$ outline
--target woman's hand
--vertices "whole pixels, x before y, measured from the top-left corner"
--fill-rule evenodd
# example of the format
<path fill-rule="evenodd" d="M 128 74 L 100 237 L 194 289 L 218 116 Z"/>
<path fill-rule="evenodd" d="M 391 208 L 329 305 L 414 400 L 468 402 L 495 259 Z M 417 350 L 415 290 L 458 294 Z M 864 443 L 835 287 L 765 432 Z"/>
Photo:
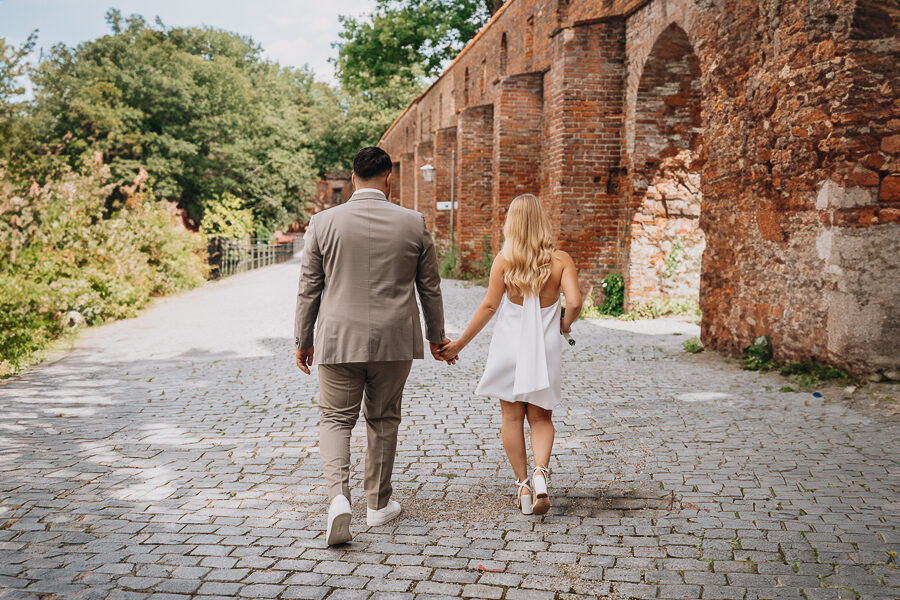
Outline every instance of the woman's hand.
<path fill-rule="evenodd" d="M 567 334 L 571 333 L 571 323 L 567 325 L 564 321 L 561 321 L 560 326 L 561 332 Z"/>
<path fill-rule="evenodd" d="M 443 359 L 449 361 L 454 361 L 458 360 L 458 355 L 464 346 L 458 339 L 454 341 L 450 341 L 442 346 L 439 351 L 440 354 Z"/>

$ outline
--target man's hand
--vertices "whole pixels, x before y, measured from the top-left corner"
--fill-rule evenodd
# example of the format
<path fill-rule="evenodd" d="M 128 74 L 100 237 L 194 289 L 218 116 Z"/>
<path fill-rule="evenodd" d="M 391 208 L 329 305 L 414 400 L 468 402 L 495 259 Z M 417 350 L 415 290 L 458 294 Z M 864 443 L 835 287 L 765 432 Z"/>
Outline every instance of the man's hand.
<path fill-rule="evenodd" d="M 450 356 L 454 362 L 458 359 L 459 352 L 464 347 L 459 342 L 459 340 L 455 341 L 446 340 L 439 350 L 441 357 L 447 360 L 451 360 Z"/>
<path fill-rule="evenodd" d="M 429 342 L 432 355 L 437 361 L 446 361 L 448 365 L 454 365 L 458 359 L 458 355 L 451 358 L 446 358 L 441 355 L 441 349 L 450 342 L 449 338 L 445 338 L 439 343 Z"/>
<path fill-rule="evenodd" d="M 296 363 L 300 370 L 309 376 L 310 372 L 309 368 L 312 364 L 313 360 L 314 347 L 312 346 L 305 349 L 296 349 Z"/>

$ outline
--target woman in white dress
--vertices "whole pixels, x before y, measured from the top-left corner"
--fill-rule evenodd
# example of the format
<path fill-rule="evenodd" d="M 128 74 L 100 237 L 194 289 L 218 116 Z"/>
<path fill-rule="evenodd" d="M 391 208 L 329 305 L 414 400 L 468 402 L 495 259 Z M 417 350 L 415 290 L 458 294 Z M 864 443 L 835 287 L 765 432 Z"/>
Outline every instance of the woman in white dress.
<path fill-rule="evenodd" d="M 518 505 L 524 514 L 545 514 L 550 506 L 548 490 L 549 464 L 554 436 L 552 413 L 560 398 L 562 332 L 568 333 L 581 310 L 582 300 L 575 266 L 568 254 L 554 247 L 551 223 L 538 198 L 529 193 L 514 199 L 509 207 L 504 228 L 504 245 L 492 265 L 487 293 L 462 335 L 442 348 L 441 356 L 454 358 L 479 332 L 498 313 L 483 376 L 476 390 L 477 394 L 499 399 L 502 413 L 502 440 L 516 479 Z M 526 416 L 530 426 L 535 468 L 529 481 L 524 426 Z M 566 309 L 561 320 L 560 292 L 566 298 Z"/>

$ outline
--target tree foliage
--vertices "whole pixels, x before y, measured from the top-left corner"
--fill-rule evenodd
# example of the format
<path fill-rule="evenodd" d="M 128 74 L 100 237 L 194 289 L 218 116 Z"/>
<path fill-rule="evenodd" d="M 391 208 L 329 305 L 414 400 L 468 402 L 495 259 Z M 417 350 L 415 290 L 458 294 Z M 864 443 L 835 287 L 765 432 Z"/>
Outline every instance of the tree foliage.
<path fill-rule="evenodd" d="M 27 104 L 18 97 L 26 92 L 21 80 L 28 72 L 27 55 L 32 51 L 36 43 L 36 33 L 31 33 L 23 44 L 17 47 L 8 44 L 4 39 L 0 37 L 0 157 L 5 154 L 17 136 L 16 130 L 20 123 L 23 112 Z"/>
<path fill-rule="evenodd" d="M 360 18 L 341 16 L 341 41 L 336 44 L 338 56 L 335 62 L 338 77 L 346 89 L 352 92 L 379 88 L 390 82 L 404 82 L 412 87 L 421 83 L 422 78 L 432 78 L 438 75 L 445 64 L 459 53 L 467 42 L 481 29 L 490 17 L 503 3 L 499 0 L 377 0 L 373 13 Z"/>
<path fill-rule="evenodd" d="M 209 28 L 151 28 L 139 15 L 123 19 L 117 11 L 109 11 L 108 19 L 113 33 L 72 48 L 57 44 L 34 73 L 35 101 L 31 119 L 35 144 L 23 149 L 24 161 L 45 172 L 53 168 L 41 159 L 56 155 L 71 168 L 83 162 L 85 154 L 100 150 L 115 182 L 130 181 L 144 167 L 149 174 L 149 185 L 160 198 L 177 201 L 197 223 L 201 221 L 205 202 L 226 193 L 239 197 L 261 222 L 272 227 L 299 216 L 314 174 L 306 117 L 313 77 L 309 70 L 288 70 L 262 59 L 261 48 L 246 37 Z"/>
<path fill-rule="evenodd" d="M 118 190 L 125 200 L 121 208 L 109 215 L 105 200 L 116 185 L 110 181 L 109 170 L 96 155 L 77 171 L 67 171 L 42 185 L 17 178 L 0 168 L 0 377 L 23 365 L 32 355 L 69 328 L 82 324 L 97 324 L 113 319 L 131 316 L 153 296 L 168 294 L 198 285 L 206 279 L 205 237 L 174 227 L 168 205 L 156 199 L 145 187 L 146 173 L 141 171 L 134 181 Z"/>
<path fill-rule="evenodd" d="M 314 94 L 314 102 L 310 110 L 313 115 L 310 119 L 310 132 L 312 139 L 311 151 L 320 176 L 334 169 L 350 168 L 354 154 L 362 147 L 375 145 L 402 109 L 423 90 L 421 85 L 413 85 L 396 78 L 384 83 L 381 87 L 369 89 L 365 92 L 350 93 L 341 87 L 333 87 L 323 83 L 316 83 Z"/>

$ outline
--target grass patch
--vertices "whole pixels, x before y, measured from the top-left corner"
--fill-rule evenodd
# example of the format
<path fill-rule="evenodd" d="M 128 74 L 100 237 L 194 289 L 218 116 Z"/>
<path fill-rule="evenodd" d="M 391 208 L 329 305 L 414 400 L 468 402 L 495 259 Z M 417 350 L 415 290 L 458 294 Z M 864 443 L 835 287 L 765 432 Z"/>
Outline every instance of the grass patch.
<path fill-rule="evenodd" d="M 690 338 L 683 343 L 682 347 L 685 352 L 692 353 L 699 353 L 704 350 L 704 346 L 702 342 L 699 338 Z"/>
<path fill-rule="evenodd" d="M 833 366 L 817 361 L 778 363 L 773 356 L 773 349 L 768 338 L 764 336 L 756 337 L 753 344 L 744 349 L 744 355 L 740 365 L 746 370 L 752 370 L 764 372 L 776 370 L 782 375 L 790 378 L 800 390 L 805 391 L 811 390 L 826 382 L 832 381 L 841 382 L 847 382 L 851 380 L 850 374 Z M 781 392 L 794 392 L 799 390 L 787 385 L 780 388 Z"/>

